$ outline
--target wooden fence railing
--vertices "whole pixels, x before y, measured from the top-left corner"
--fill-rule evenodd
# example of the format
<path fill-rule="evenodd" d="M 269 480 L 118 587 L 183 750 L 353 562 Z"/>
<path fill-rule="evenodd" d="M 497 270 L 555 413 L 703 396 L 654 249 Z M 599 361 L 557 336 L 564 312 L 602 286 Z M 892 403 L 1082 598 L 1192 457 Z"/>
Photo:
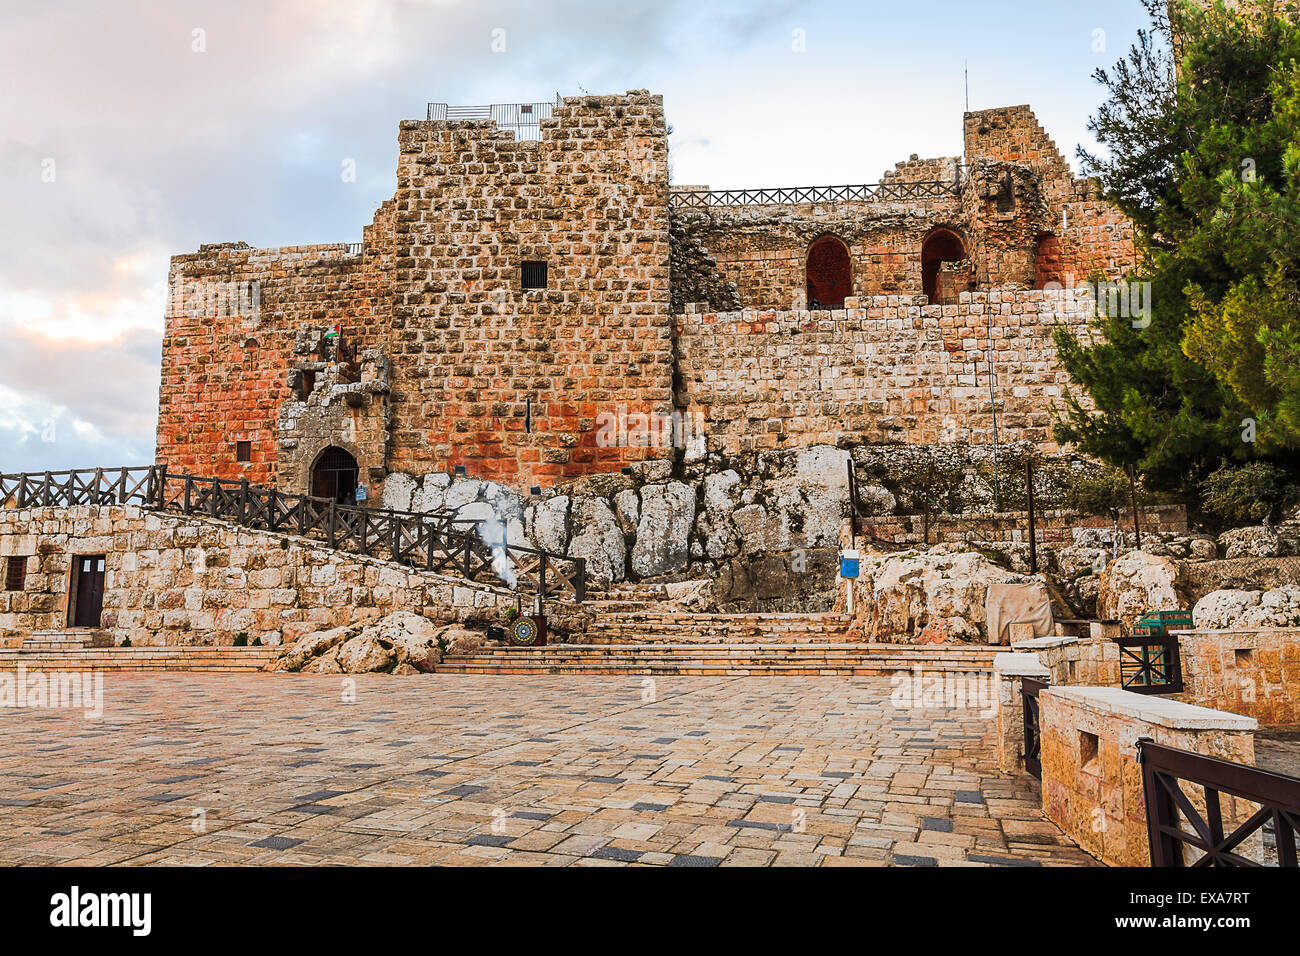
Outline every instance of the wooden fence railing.
<path fill-rule="evenodd" d="M 476 519 L 458 519 L 447 513 L 417 513 L 343 505 L 329 499 L 286 493 L 237 480 L 168 473 L 166 466 L 143 466 L 131 468 L 99 469 L 0 475 L 0 503 L 19 508 L 86 505 L 135 504 L 148 509 L 227 520 L 247 528 L 304 536 L 323 541 L 329 547 L 390 560 L 426 570 L 459 575 L 474 582 L 503 585 L 523 595 L 586 600 L 586 560 L 509 543 L 486 542 Z"/>
<path fill-rule="evenodd" d="M 1300 830 L 1300 779 L 1214 757 L 1157 744 L 1149 738 L 1140 738 L 1137 743 L 1142 772 L 1152 867 L 1247 867 L 1272 866 L 1297 868 L 1297 834 Z M 1251 804 L 1241 809 L 1251 814 L 1225 820 L 1223 794 Z M 1248 838 L 1259 833 L 1262 861 L 1242 854 Z M 1190 793 L 1181 786 L 1185 781 L 1192 788 Z"/>

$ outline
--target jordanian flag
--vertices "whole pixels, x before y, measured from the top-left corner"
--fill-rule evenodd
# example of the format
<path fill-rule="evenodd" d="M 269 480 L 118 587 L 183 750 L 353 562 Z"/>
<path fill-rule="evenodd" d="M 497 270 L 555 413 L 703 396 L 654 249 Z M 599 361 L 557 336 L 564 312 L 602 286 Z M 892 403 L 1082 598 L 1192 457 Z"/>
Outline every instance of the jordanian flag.
<path fill-rule="evenodd" d="M 336 339 L 340 337 L 341 327 L 336 324 L 326 333 L 325 338 L 330 339 Z"/>

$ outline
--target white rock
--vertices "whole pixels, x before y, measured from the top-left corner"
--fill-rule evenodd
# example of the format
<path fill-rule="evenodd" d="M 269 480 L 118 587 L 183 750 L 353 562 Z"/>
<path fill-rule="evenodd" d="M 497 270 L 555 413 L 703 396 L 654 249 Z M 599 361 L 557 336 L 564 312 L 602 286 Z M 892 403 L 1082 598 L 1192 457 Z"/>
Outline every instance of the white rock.
<path fill-rule="evenodd" d="M 1178 561 L 1165 556 L 1153 555 L 1143 551 L 1130 551 L 1111 563 L 1100 576 L 1098 599 L 1098 615 L 1104 619 L 1119 619 L 1130 627 L 1142 616 L 1153 611 L 1186 609 L 1189 605 L 1182 573 Z"/>
<path fill-rule="evenodd" d="M 528 536 L 536 548 L 557 553 L 564 553 L 568 542 L 568 516 L 570 501 L 569 496 L 565 495 L 546 499 L 526 511 L 526 519 Z"/>
<path fill-rule="evenodd" d="M 383 480 L 383 490 L 381 500 L 382 507 L 387 509 L 405 511 L 411 510 L 412 496 L 418 486 L 416 479 L 403 473 L 395 472 L 390 474 Z"/>
<path fill-rule="evenodd" d="M 632 558 L 632 568 L 638 576 L 647 577 L 670 573 L 685 568 L 688 559 L 689 535 L 694 522 L 696 501 L 694 490 L 681 482 L 672 482 L 665 485 L 648 485 L 641 490 L 641 511 Z"/>
<path fill-rule="evenodd" d="M 572 518 L 574 532 L 569 544 L 569 555 L 586 558 L 588 573 L 616 583 L 621 582 L 625 575 L 625 548 L 624 535 L 612 511 L 603 499 L 584 497 L 575 500 Z"/>
<path fill-rule="evenodd" d="M 1197 602 L 1193 616 L 1196 627 L 1208 629 L 1244 629 L 1268 627 L 1300 627 L 1300 586 L 1290 585 L 1262 592 L 1229 589 L 1212 592 Z"/>
<path fill-rule="evenodd" d="M 986 623 L 985 605 L 990 584 L 1027 583 L 1037 579 L 1001 568 L 979 554 L 937 546 L 927 551 L 869 555 L 860 562 L 860 575 L 855 586 L 856 614 L 853 631 L 865 640 L 892 643 L 909 643 L 917 640 L 939 642 L 950 640 L 976 641 L 988 639 L 980 627 Z"/>

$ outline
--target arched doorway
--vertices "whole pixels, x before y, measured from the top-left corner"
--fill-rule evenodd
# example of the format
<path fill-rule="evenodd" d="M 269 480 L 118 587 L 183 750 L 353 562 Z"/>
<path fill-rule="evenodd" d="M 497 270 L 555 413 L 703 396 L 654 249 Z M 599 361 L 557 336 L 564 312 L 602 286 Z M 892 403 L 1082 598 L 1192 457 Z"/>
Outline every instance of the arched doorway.
<path fill-rule="evenodd" d="M 941 301 L 942 297 L 938 279 L 942 262 L 955 262 L 967 258 L 965 246 L 960 237 L 950 230 L 943 228 L 939 228 L 930 232 L 923 242 L 921 254 L 922 266 L 923 293 L 927 296 L 931 304 L 952 304 Z"/>
<path fill-rule="evenodd" d="M 359 465 L 354 456 L 344 449 L 336 446 L 330 446 L 319 455 L 312 469 L 311 478 L 311 493 L 313 497 L 330 498 L 341 504 L 354 505 L 359 478 Z"/>
<path fill-rule="evenodd" d="M 837 236 L 823 235 L 810 245 L 807 256 L 806 275 L 808 308 L 842 308 L 846 297 L 852 295 L 851 263 L 848 248 Z"/>

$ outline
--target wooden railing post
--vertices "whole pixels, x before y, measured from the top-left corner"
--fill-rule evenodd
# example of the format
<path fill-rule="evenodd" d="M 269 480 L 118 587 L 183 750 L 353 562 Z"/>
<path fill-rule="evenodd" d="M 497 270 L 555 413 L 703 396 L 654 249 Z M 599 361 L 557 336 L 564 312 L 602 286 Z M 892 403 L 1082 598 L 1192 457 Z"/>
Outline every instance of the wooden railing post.
<path fill-rule="evenodd" d="M 47 470 L 44 474 L 44 480 L 42 498 L 42 502 L 43 506 L 47 507 L 51 506 L 51 497 L 52 475 Z"/>
<path fill-rule="evenodd" d="M 336 503 L 334 499 L 330 499 L 328 508 L 327 525 L 327 540 L 329 547 L 334 548 L 336 544 Z"/>
<path fill-rule="evenodd" d="M 245 527 L 248 523 L 249 482 L 245 476 L 240 482 L 240 500 L 239 523 Z"/>
<path fill-rule="evenodd" d="M 539 562 L 538 589 L 539 596 L 545 598 L 547 591 L 547 578 L 548 560 L 549 556 L 544 550 L 540 556 Z"/>
<path fill-rule="evenodd" d="M 94 475 L 92 489 L 89 502 L 98 505 L 102 503 L 100 499 L 100 488 L 103 478 L 103 472 L 102 468 L 96 468 Z"/>
<path fill-rule="evenodd" d="M 192 508 L 192 496 L 193 478 L 189 475 L 185 475 L 184 480 L 183 503 L 183 514 L 190 515 Z"/>
<path fill-rule="evenodd" d="M 212 486 L 209 499 L 209 515 L 214 518 L 218 517 L 219 511 L 219 504 L 218 499 L 220 492 L 219 480 L 215 476 L 212 480 Z"/>
<path fill-rule="evenodd" d="M 27 499 L 27 480 L 26 475 L 20 473 L 17 477 L 17 508 L 22 509 L 26 507 Z"/>
<path fill-rule="evenodd" d="M 580 603 L 584 601 L 586 596 L 586 558 L 579 557 L 574 559 L 575 567 L 574 584 L 576 601 Z"/>
<path fill-rule="evenodd" d="M 464 535 L 464 548 L 463 571 L 464 575 L 467 579 L 471 579 L 472 570 L 471 561 L 472 554 L 471 550 L 472 544 L 472 540 L 470 534 Z"/>
<path fill-rule="evenodd" d="M 159 511 L 166 510 L 167 501 L 166 492 L 166 485 L 168 474 L 168 465 L 164 463 L 156 467 L 155 471 L 157 483 L 157 507 Z"/>

